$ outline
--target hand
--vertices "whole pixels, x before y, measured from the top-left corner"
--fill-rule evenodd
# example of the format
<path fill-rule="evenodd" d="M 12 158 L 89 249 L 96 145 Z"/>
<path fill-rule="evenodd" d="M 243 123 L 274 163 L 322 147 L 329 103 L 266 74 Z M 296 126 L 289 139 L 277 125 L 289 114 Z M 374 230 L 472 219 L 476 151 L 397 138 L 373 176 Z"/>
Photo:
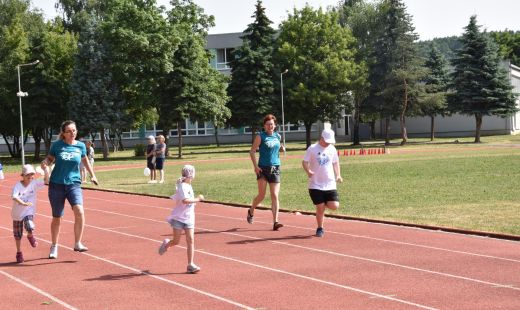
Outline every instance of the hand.
<path fill-rule="evenodd" d="M 199 201 L 203 201 L 204 200 L 204 196 L 202 194 L 198 195 L 198 197 Z"/>
<path fill-rule="evenodd" d="M 307 172 L 308 177 L 311 178 L 314 174 L 314 172 L 313 171 L 309 169 Z"/>
<path fill-rule="evenodd" d="M 336 180 L 338 183 L 342 183 L 343 182 L 343 178 L 340 176 L 339 175 L 336 179 Z"/>
<path fill-rule="evenodd" d="M 256 175 L 260 175 L 262 171 L 262 169 L 260 167 L 256 166 L 255 165 L 254 170 Z"/>
<path fill-rule="evenodd" d="M 30 202 L 24 202 L 24 205 L 28 207 L 32 206 L 33 204 Z"/>
<path fill-rule="evenodd" d="M 97 180 L 96 176 L 92 176 L 91 178 L 91 182 L 95 185 L 98 186 L 99 184 Z"/>

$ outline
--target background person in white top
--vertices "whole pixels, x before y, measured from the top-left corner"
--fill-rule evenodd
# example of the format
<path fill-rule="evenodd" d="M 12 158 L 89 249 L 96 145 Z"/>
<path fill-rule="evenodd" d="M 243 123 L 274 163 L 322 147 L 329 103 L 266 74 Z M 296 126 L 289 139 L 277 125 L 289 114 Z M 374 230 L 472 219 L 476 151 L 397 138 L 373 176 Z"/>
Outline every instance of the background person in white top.
<path fill-rule="evenodd" d="M 28 164 L 22 167 L 21 181 L 16 183 L 12 191 L 12 196 L 13 204 L 11 213 L 13 222 L 13 233 L 15 240 L 17 250 L 16 257 L 16 261 L 19 263 L 25 262 L 23 256 L 21 249 L 21 239 L 23 235 L 23 229 L 27 230 L 27 237 L 30 244 L 33 248 L 37 246 L 37 242 L 33 234 L 35 227 L 33 219 L 36 209 L 37 195 L 37 191 L 43 188 L 49 181 L 49 173 L 48 169 L 44 169 L 44 179 L 35 179 L 35 174 L 36 172 L 33 166 Z"/>
<path fill-rule="evenodd" d="M 339 206 L 339 198 L 336 185 L 336 182 L 343 182 L 340 171 L 339 159 L 334 145 L 335 141 L 333 130 L 327 128 L 323 130 L 319 141 L 308 148 L 303 158 L 302 165 L 309 178 L 308 185 L 310 196 L 316 208 L 316 218 L 318 227 L 316 233 L 316 237 L 323 237 L 324 231 L 323 226 L 325 209 L 328 208 L 335 211 Z"/>

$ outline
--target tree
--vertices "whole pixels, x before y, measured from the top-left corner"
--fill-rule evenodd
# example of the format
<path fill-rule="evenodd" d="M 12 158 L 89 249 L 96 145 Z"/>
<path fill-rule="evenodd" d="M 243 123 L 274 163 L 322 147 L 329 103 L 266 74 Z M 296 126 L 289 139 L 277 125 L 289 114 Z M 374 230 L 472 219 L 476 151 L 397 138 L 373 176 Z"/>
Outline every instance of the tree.
<path fill-rule="evenodd" d="M 302 121 L 306 129 L 306 142 L 308 147 L 311 142 L 311 125 L 317 121 L 329 121 L 334 122 L 346 110 L 352 109 L 348 95 L 359 66 L 355 63 L 356 47 L 356 42 L 349 29 L 341 27 L 339 23 L 339 14 L 335 12 L 324 12 L 320 9 L 314 10 L 308 5 L 300 10 L 294 10 L 287 20 L 283 21 L 280 28 L 280 34 L 277 41 L 276 62 L 281 64 L 281 68 L 288 68 L 289 72 L 284 81 L 284 86 L 287 90 L 287 100 L 286 111 L 291 111 L 285 115 L 288 119 L 295 122 Z"/>
<path fill-rule="evenodd" d="M 381 36 L 376 41 L 374 52 L 375 62 L 371 69 L 372 101 L 381 106 L 381 114 L 386 120 L 386 133 L 385 142 L 389 144 L 389 119 L 399 118 L 401 130 L 402 146 L 408 141 L 405 119 L 409 112 L 412 104 L 416 103 L 420 93 L 420 87 L 419 82 L 423 74 L 417 47 L 414 43 L 418 38 L 411 21 L 411 17 L 406 11 L 406 7 L 401 0 L 384 0 L 381 7 L 384 13 L 380 24 L 383 28 L 377 33 Z"/>
<path fill-rule="evenodd" d="M 70 118 L 75 119 L 79 128 L 80 134 L 95 133 L 100 132 L 103 151 L 103 158 L 108 158 L 108 146 L 105 134 L 105 130 L 120 122 L 124 117 L 124 104 L 118 87 L 114 82 L 112 76 L 111 69 L 106 47 L 99 30 L 99 21 L 93 15 L 83 29 L 78 42 L 78 53 L 76 57 L 75 65 L 70 86 L 71 94 L 69 108 L 69 112 Z"/>
<path fill-rule="evenodd" d="M 243 42 L 242 46 L 234 52 L 235 59 L 231 61 L 231 79 L 228 91 L 231 98 L 229 106 L 233 112 L 229 123 L 236 127 L 250 125 L 252 130 L 252 140 L 260 126 L 260 121 L 265 114 L 273 111 L 273 96 L 274 88 L 273 77 L 274 75 L 272 57 L 274 36 L 275 30 L 270 26 L 272 22 L 267 17 L 261 0 L 257 0 L 253 16 L 254 20 L 244 31 L 245 35 L 241 37 Z M 279 68 L 280 73 L 286 68 Z"/>
<path fill-rule="evenodd" d="M 435 118 L 438 114 L 444 116 L 447 112 L 447 102 L 446 98 L 447 88 L 449 81 L 449 76 L 447 70 L 447 63 L 445 59 L 433 43 L 430 45 L 430 53 L 428 58 L 424 64 L 429 71 L 424 81 L 425 85 L 425 94 L 421 104 L 421 108 L 422 114 L 430 117 L 431 121 L 431 131 L 430 138 L 432 142 L 435 137 Z"/>
<path fill-rule="evenodd" d="M 38 160 L 40 153 L 40 140 L 44 141 L 46 151 L 50 150 L 53 129 L 59 128 L 61 122 L 67 117 L 68 111 L 67 105 L 70 95 L 69 83 L 71 78 L 74 64 L 74 58 L 77 51 L 77 37 L 64 29 L 60 18 L 43 25 L 39 38 L 36 41 L 32 53 L 34 56 L 31 58 L 40 60 L 41 65 L 34 69 L 33 81 L 29 91 L 30 95 L 24 102 L 24 110 L 27 114 L 31 128 L 33 138 L 35 142 L 35 150 L 34 154 L 35 160 Z M 41 113 L 42 109 L 46 113 Z"/>
<path fill-rule="evenodd" d="M 512 92 L 512 86 L 509 81 L 506 72 L 500 63 L 497 46 L 486 33 L 481 32 L 477 23 L 476 16 L 472 16 L 469 23 L 466 27 L 462 39 L 463 47 L 457 51 L 456 56 L 452 62 L 454 69 L 451 75 L 452 79 L 451 90 L 448 96 L 449 107 L 451 111 L 474 116 L 476 121 L 475 143 L 480 143 L 481 129 L 483 117 L 487 115 L 506 116 L 517 111 L 515 97 Z"/>
<path fill-rule="evenodd" d="M 500 57 L 504 59 L 510 59 L 511 63 L 517 66 L 520 66 L 520 31 L 513 31 L 508 30 L 500 32 L 491 32 L 490 35 L 498 45 Z"/>
<path fill-rule="evenodd" d="M 225 105 L 227 101 L 225 79 L 210 66 L 209 59 L 210 55 L 205 49 L 205 38 L 207 34 L 207 30 L 213 23 L 213 17 L 205 15 L 202 9 L 190 0 L 172 1 L 172 10 L 168 12 L 168 20 L 177 33 L 181 34 L 181 40 L 177 50 L 170 56 L 173 66 L 172 71 L 160 79 L 160 86 L 158 92 L 158 101 L 159 123 L 166 135 L 172 127 L 176 126 L 179 137 L 178 150 L 178 157 L 182 159 L 182 129 L 179 123 L 187 119 L 201 121 L 221 121 L 229 117 L 230 111 Z"/>

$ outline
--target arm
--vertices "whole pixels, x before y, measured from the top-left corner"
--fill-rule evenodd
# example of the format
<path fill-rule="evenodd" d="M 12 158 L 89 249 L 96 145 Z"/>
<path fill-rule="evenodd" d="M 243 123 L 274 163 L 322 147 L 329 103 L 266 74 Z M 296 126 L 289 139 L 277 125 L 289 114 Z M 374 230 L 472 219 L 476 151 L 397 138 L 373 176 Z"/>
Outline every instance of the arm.
<path fill-rule="evenodd" d="M 44 172 L 44 182 L 45 184 L 49 184 L 50 176 L 50 172 L 48 167 L 45 167 L 45 169 L 42 168 Z"/>
<path fill-rule="evenodd" d="M 47 170 L 48 166 L 49 168 L 55 160 L 55 157 L 49 154 L 45 158 L 41 163 L 41 167 L 44 171 Z"/>
<path fill-rule="evenodd" d="M 261 170 L 258 166 L 256 156 L 256 151 L 259 147 L 261 142 L 261 138 L 260 135 L 256 135 L 256 136 L 253 143 L 249 153 L 250 153 L 250 157 L 254 167 L 255 174 L 259 175 L 258 174 L 262 171 Z"/>
<path fill-rule="evenodd" d="M 29 202 L 25 202 L 19 198 L 17 197 L 12 197 L 14 201 L 21 205 L 26 206 L 30 206 L 33 205 Z"/>
<path fill-rule="evenodd" d="M 98 182 L 93 169 L 91 165 L 90 166 L 90 162 L 87 157 L 88 156 L 85 156 L 81 158 L 81 160 L 83 164 L 91 176 L 91 181 L 96 185 L 98 185 Z"/>
<path fill-rule="evenodd" d="M 204 196 L 201 194 L 197 196 L 199 197 L 193 198 L 186 198 L 182 200 L 182 203 L 185 204 L 189 204 L 198 202 L 202 202 L 204 200 Z"/>
<path fill-rule="evenodd" d="M 310 179 L 314 174 L 314 173 L 310 168 L 309 162 L 304 160 L 303 162 L 302 160 L 302 166 L 303 168 L 307 174 Z"/>
<path fill-rule="evenodd" d="M 340 167 L 339 161 L 333 163 L 333 167 L 337 182 L 342 183 L 343 181 L 342 176 L 341 178 Z"/>

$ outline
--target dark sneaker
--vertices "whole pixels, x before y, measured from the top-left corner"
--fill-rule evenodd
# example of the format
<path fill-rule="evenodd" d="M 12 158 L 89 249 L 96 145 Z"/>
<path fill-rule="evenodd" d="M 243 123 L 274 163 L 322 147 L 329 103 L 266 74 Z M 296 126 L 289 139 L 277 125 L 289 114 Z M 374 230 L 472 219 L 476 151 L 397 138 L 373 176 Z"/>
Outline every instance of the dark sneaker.
<path fill-rule="evenodd" d="M 275 222 L 273 225 L 273 231 L 278 231 L 279 229 L 280 228 L 284 226 L 284 225 L 278 222 Z"/>
<path fill-rule="evenodd" d="M 161 245 L 158 250 L 158 254 L 161 255 L 163 255 L 168 249 L 168 244 L 170 243 L 170 239 L 164 239 Z"/>
<path fill-rule="evenodd" d="M 249 224 L 253 224 L 253 215 L 251 213 L 250 209 L 248 209 L 247 217 L 247 221 Z"/>
<path fill-rule="evenodd" d="M 324 229 L 320 227 L 318 229 L 317 227 L 316 234 L 315 236 L 318 237 L 323 237 L 324 233 Z"/>
<path fill-rule="evenodd" d="M 23 263 L 24 261 L 23 255 L 22 252 L 17 252 L 16 255 L 16 259 L 17 263 Z"/>
<path fill-rule="evenodd" d="M 194 264 L 191 264 L 187 266 L 187 272 L 192 274 L 196 273 L 200 271 L 200 267 Z"/>
<path fill-rule="evenodd" d="M 27 238 L 30 244 L 33 248 L 37 247 L 38 243 L 34 237 L 35 236 L 27 236 Z"/>

